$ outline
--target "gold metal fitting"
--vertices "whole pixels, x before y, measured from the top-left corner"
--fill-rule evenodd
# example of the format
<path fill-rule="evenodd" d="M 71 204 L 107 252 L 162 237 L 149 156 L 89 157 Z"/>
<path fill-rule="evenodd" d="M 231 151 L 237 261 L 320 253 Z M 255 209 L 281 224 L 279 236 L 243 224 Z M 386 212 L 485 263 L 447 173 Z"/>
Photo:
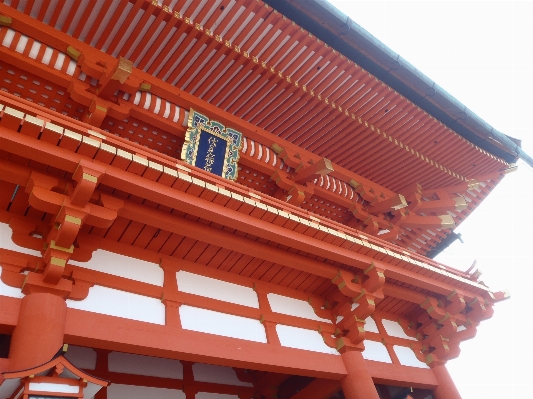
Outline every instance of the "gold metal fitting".
<path fill-rule="evenodd" d="M 79 57 L 80 57 L 81 53 L 72 46 L 69 45 L 67 49 L 67 55 L 68 55 L 73 59 L 77 61 L 78 61 Z M 0 17 L 0 25 L 2 25 L 1 21 L 2 17 L 1 15 Z"/>

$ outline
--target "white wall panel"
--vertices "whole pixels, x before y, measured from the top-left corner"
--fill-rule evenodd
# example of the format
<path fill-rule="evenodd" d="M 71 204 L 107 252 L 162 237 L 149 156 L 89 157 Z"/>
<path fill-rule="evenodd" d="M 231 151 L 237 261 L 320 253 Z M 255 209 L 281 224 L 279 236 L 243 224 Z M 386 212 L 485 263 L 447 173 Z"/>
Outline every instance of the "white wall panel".
<path fill-rule="evenodd" d="M 95 351 L 91 348 L 69 345 L 66 353 L 65 358 L 78 368 L 85 369 L 94 370 L 96 366 L 97 355 Z"/>
<path fill-rule="evenodd" d="M 388 320 L 383 318 L 382 322 L 385 329 L 388 335 L 395 337 L 403 338 L 416 341 L 416 338 L 408 336 L 403 330 L 403 329 L 397 321 Z"/>
<path fill-rule="evenodd" d="M 379 331 L 375 321 L 371 316 L 370 316 L 365 319 L 365 331 L 376 333 L 379 333 Z"/>
<path fill-rule="evenodd" d="M 301 328 L 283 325 L 276 325 L 276 329 L 281 345 L 284 346 L 293 348 L 306 350 L 338 355 L 339 353 L 333 348 L 328 347 L 324 342 L 322 337 L 318 331 L 309 330 Z"/>
<path fill-rule="evenodd" d="M 88 297 L 81 301 L 67 300 L 67 306 L 71 308 L 130 319 L 157 324 L 165 324 L 165 308 L 159 299 L 152 298 L 122 291 L 97 285 L 90 288 Z"/>
<path fill-rule="evenodd" d="M 160 388 L 115 384 L 111 383 L 107 389 L 107 398 L 112 399 L 187 399 L 183 391 L 179 390 Z"/>
<path fill-rule="evenodd" d="M 380 361 L 381 362 L 392 363 L 392 361 L 385 345 L 379 342 L 364 340 L 365 349 L 362 353 L 363 357 L 368 360 Z"/>
<path fill-rule="evenodd" d="M 41 257 L 41 253 L 38 251 L 18 246 L 13 242 L 11 238 L 12 234 L 12 231 L 8 224 L 0 223 L 0 248 L 2 248 L 22 253 L 36 256 Z"/>
<path fill-rule="evenodd" d="M 110 352 L 108 359 L 108 365 L 109 371 L 123 373 L 167 378 L 182 379 L 183 377 L 183 367 L 180 361 L 176 360 L 139 355 L 119 352 Z"/>
<path fill-rule="evenodd" d="M 219 366 L 201 363 L 194 363 L 193 368 L 194 380 L 196 381 L 216 383 L 223 384 L 240 386 L 253 387 L 253 384 L 246 382 L 240 381 L 237 376 L 234 370 L 229 367 Z"/>
<path fill-rule="evenodd" d="M 422 362 L 417 359 L 415 354 L 411 348 L 395 345 L 394 344 L 393 348 L 399 360 L 402 365 L 416 367 L 425 368 L 429 368 L 426 363 Z"/>
<path fill-rule="evenodd" d="M 251 288 L 199 275 L 184 271 L 180 271 L 176 273 L 178 284 L 178 288 L 180 291 L 219 300 L 251 307 L 259 308 L 258 300 L 255 291 Z"/>
<path fill-rule="evenodd" d="M 22 298 L 24 295 L 22 293 L 20 288 L 16 288 L 6 285 L 0 278 L 0 295 L 5 296 L 17 298 Z M 0 273 L 2 272 L 2 268 L 0 265 Z"/>
<path fill-rule="evenodd" d="M 270 306 L 273 311 L 278 313 L 300 317 L 320 321 L 330 321 L 330 320 L 319 318 L 315 313 L 312 307 L 308 302 L 272 293 L 267 294 L 267 295 Z"/>
<path fill-rule="evenodd" d="M 157 264 L 118 254 L 99 249 L 94 251 L 91 259 L 87 262 L 69 261 L 69 264 L 126 278 L 159 286 L 163 286 L 164 276 L 164 272 Z"/>
<path fill-rule="evenodd" d="M 179 309 L 182 327 L 185 329 L 229 337 L 238 338 L 253 341 L 266 343 L 266 333 L 263 326 L 260 321 L 251 319 L 193 307 L 185 305 L 181 305 Z"/>

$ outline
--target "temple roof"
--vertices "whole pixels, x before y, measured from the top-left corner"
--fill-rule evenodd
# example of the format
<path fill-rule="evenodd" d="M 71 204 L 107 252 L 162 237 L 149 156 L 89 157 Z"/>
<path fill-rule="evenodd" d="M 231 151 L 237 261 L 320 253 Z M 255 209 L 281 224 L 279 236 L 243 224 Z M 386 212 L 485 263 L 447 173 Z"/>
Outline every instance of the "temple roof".
<path fill-rule="evenodd" d="M 361 66 L 402 95 L 433 116 L 438 120 L 472 143 L 490 153 L 511 163 L 521 159 L 533 167 L 533 159 L 523 151 L 518 140 L 499 132 L 410 63 L 380 41 L 346 15 L 325 0 L 265 0 L 265 2 L 329 45 Z"/>
<path fill-rule="evenodd" d="M 273 175 L 281 170 L 290 178 L 297 171 L 273 152 L 274 145 L 290 150 L 306 164 L 328 157 L 334 164 L 334 171 L 306 184 L 309 190 L 301 206 L 305 211 L 363 230 L 367 215 L 354 217 L 353 206 L 375 215 L 380 225 L 375 235 L 387 233 L 394 215 L 372 210 L 372 203 L 390 199 L 400 194 L 408 196 L 417 184 L 427 194 L 420 199 L 435 205 L 435 190 L 462 188 L 448 193 L 463 200 L 465 206 L 448 208 L 417 213 L 417 217 L 437 217 L 443 214 L 457 225 L 469 215 L 499 182 L 517 157 L 527 157 L 492 129 L 473 117 L 461 119 L 459 109 L 468 117 L 471 113 L 416 70 L 323 1 L 310 2 L 308 8 L 297 10 L 302 1 L 271 2 L 283 15 L 261 1 L 241 0 L 228 2 L 115 0 L 103 3 L 81 0 L 77 7 L 52 1 L 34 2 L 4 1 L 24 14 L 14 14 L 12 25 L 0 28 L 0 51 L 10 56 L 0 61 L 1 89 L 75 119 L 83 119 L 100 84 L 99 79 L 85 72 L 105 70 L 120 57 L 131 60 L 135 74 L 151 88 L 147 91 L 117 91 L 110 104 L 121 109 L 132 109 L 127 118 L 119 112 L 105 114 L 98 127 L 111 134 L 153 150 L 166 159 L 179 160 L 189 111 L 193 108 L 245 134 L 238 183 L 273 197 L 281 190 Z M 405 227 L 388 241 L 418 254 L 431 254 L 450 233 L 450 224 L 442 225 Z M 338 38 L 343 20 L 351 27 L 342 43 Z M 422 83 L 434 89 L 434 95 L 419 96 Z M 72 50 L 88 54 L 79 60 L 72 58 Z M 317 15 L 324 16 L 324 27 L 312 21 Z M 100 59 L 100 64 L 90 66 L 91 56 Z M 397 69 L 386 67 L 395 59 Z M 487 139 L 489 130 L 497 142 Z M 479 180 L 479 186 L 470 185 L 471 180 Z"/>

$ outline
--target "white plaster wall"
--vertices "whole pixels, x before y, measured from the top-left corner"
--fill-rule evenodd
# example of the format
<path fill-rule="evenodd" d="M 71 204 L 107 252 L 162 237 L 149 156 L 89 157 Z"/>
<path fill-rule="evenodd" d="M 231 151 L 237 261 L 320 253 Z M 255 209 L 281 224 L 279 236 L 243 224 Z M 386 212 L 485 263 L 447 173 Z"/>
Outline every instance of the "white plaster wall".
<path fill-rule="evenodd" d="M 360 306 L 358 303 L 352 303 L 351 307 L 351 311 L 355 310 L 357 308 Z M 336 323 L 338 323 L 344 319 L 344 316 L 339 315 L 338 317 L 337 315 Z"/>
<path fill-rule="evenodd" d="M 237 304 L 257 308 L 259 308 L 258 300 L 255 291 L 251 288 L 211 278 L 183 271 L 180 271 L 176 273 L 179 291 Z"/>
<path fill-rule="evenodd" d="M 238 399 L 237 395 L 222 394 L 214 393 L 210 393 L 200 392 L 196 394 L 195 399 Z"/>
<path fill-rule="evenodd" d="M 388 335 L 395 337 L 397 337 L 416 341 L 416 338 L 408 336 L 403 330 L 399 323 L 395 321 L 384 319 L 383 318 L 382 322 L 385 329 Z"/>
<path fill-rule="evenodd" d="M 68 261 L 70 264 L 96 271 L 102 272 L 142 282 L 159 286 L 163 286 L 164 276 L 164 272 L 157 264 L 118 254 L 99 249 L 94 251 L 91 259 L 87 262 Z"/>
<path fill-rule="evenodd" d="M 192 366 L 195 381 L 232 385 L 249 387 L 253 387 L 253 384 L 246 382 L 240 381 L 237 376 L 234 370 L 229 367 L 219 366 L 201 363 L 196 363 Z"/>
<path fill-rule="evenodd" d="M 309 330 L 301 328 L 277 324 L 276 329 L 281 345 L 287 347 L 312 351 L 338 355 L 339 353 L 333 348 L 328 347 L 324 342 L 322 337 L 318 331 Z"/>
<path fill-rule="evenodd" d="M 119 352 L 111 352 L 108 357 L 108 365 L 109 371 L 131 374 L 151 376 L 164 378 L 183 379 L 183 367 L 180 361 L 176 360 L 139 355 Z"/>
<path fill-rule="evenodd" d="M 316 315 L 312 307 L 308 302 L 272 293 L 266 294 L 272 311 L 283 314 L 315 320 L 320 321 L 325 321 L 330 322 L 330 320 L 321 318 Z"/>
<path fill-rule="evenodd" d="M 85 387 L 83 391 L 84 395 L 84 399 L 93 399 L 96 394 L 101 389 L 105 389 L 98 385 L 90 382 L 87 382 L 87 386 Z"/>
<path fill-rule="evenodd" d="M 111 383 L 107 389 L 107 398 L 110 399 L 180 399 L 186 399 L 185 394 L 180 390 L 139 386 L 116 384 Z"/>
<path fill-rule="evenodd" d="M 259 342 L 266 343 L 266 333 L 262 324 L 257 320 L 227 314 L 193 307 L 186 305 L 181 305 L 179 311 L 182 327 L 185 329 L 229 337 L 242 339 Z"/>
<path fill-rule="evenodd" d="M 94 370 L 96 365 L 97 355 L 95 351 L 91 348 L 69 345 L 65 357 L 70 362 L 77 367 L 83 369 Z"/>
<path fill-rule="evenodd" d="M 375 321 L 371 316 L 370 316 L 365 319 L 365 331 L 376 333 L 379 333 L 379 331 Z"/>
<path fill-rule="evenodd" d="M 423 368 L 429 368 L 426 363 L 422 362 L 417 359 L 415 354 L 411 348 L 395 345 L 394 344 L 393 348 L 399 360 L 402 365 Z"/>
<path fill-rule="evenodd" d="M 2 248 L 22 253 L 36 256 L 41 257 L 41 253 L 38 251 L 18 246 L 11 240 L 12 233 L 11 229 L 8 225 L 4 223 L 0 223 L 0 248 Z"/>
<path fill-rule="evenodd" d="M 364 340 L 365 349 L 362 353 L 363 357 L 368 360 L 381 361 L 379 362 L 393 363 L 384 344 L 374 341 Z"/>
<path fill-rule="evenodd" d="M 5 296 L 17 298 L 21 298 L 25 295 L 23 295 L 20 288 L 16 288 L 9 286 L 2 282 L 1 278 L 0 280 L 0 295 Z M 2 268 L 0 265 L 0 273 L 2 272 Z"/>
<path fill-rule="evenodd" d="M 87 298 L 81 301 L 67 300 L 67 306 L 71 308 L 130 319 L 140 321 L 158 324 L 165 324 L 165 308 L 159 299 L 152 298 L 114 289 L 96 285 L 90 289 Z"/>

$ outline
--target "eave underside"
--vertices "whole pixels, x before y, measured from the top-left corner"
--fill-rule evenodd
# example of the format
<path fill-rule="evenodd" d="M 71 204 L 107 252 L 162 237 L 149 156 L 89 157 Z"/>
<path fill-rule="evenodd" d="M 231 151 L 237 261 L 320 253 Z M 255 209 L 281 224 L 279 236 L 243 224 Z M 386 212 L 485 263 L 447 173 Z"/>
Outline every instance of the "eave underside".
<path fill-rule="evenodd" d="M 220 2 L 208 3 L 198 0 L 170 7 L 167 12 L 148 1 L 114 0 L 98 10 L 90 1 L 81 1 L 76 8 L 63 7 L 46 1 L 33 4 L 14 1 L 11 6 L 110 55 L 131 59 L 135 66 L 240 118 L 314 153 L 330 159 L 336 163 L 394 191 L 404 188 L 414 181 L 428 188 L 456 184 L 458 180 L 471 179 L 505 168 L 506 163 L 474 146 L 367 72 L 261 2 L 233 1 L 224 7 Z M 401 167 L 399 172 L 389 167 L 391 160 Z M 209 30 L 196 30 L 195 24 Z M 222 41 L 215 40 L 218 34 Z"/>
<path fill-rule="evenodd" d="M 75 76 L 70 77 L 67 69 L 68 63 L 63 62 L 63 69 L 68 72 L 62 77 L 60 72 L 50 66 L 43 65 L 40 77 L 11 65 L 5 64 L 1 71 L 3 76 L 2 87 L 4 91 L 10 92 L 53 110 L 79 120 L 88 108 L 72 100 L 68 94 L 69 80 L 82 78 L 78 69 L 71 71 Z M 118 136 L 135 142 L 171 157 L 178 157 L 183 141 L 183 126 L 177 131 L 167 125 L 161 125 L 160 120 L 141 118 L 141 120 L 131 116 L 127 119 L 121 120 L 108 116 L 103 121 L 102 128 Z M 421 229 L 411 228 L 404 231 L 394 243 L 417 253 L 426 253 L 436 246 L 447 234 L 447 229 Z M 275 193 L 276 187 L 270 179 L 271 171 L 257 171 L 257 161 L 250 163 L 247 157 L 254 154 L 249 149 L 242 160 L 242 170 L 239 182 L 249 187 L 271 195 Z M 318 193 L 313 200 L 304 201 L 303 207 L 310 211 L 345 224 L 352 218 L 347 211 L 351 202 L 337 202 L 329 198 L 323 199 Z M 491 190 L 501 177 L 496 172 L 475 191 L 468 192 L 464 196 L 468 202 L 468 209 L 460 213 L 452 214 L 457 223 L 463 220 Z M 3 30 L 4 45 L 17 51 L 23 37 L 16 34 L 8 44 L 5 40 L 7 31 Z M 335 191 L 335 183 L 328 179 L 316 183 Z M 24 55 L 32 48 L 31 39 L 25 43 Z M 412 166 L 408 165 L 398 169 L 403 170 Z M 385 170 L 398 172 L 392 167 Z M 47 67 L 53 74 L 48 76 Z M 44 75 L 54 81 L 43 79 Z M 13 60 L 15 64 L 19 65 L 19 60 Z M 344 197 L 343 189 L 339 187 L 341 193 Z M 145 100 L 141 98 L 140 107 Z M 139 100 L 131 98 L 130 102 Z M 441 172 L 450 177 L 449 173 Z M 182 114 L 179 120 L 184 120 Z M 384 142 L 390 143 L 389 139 Z"/>

